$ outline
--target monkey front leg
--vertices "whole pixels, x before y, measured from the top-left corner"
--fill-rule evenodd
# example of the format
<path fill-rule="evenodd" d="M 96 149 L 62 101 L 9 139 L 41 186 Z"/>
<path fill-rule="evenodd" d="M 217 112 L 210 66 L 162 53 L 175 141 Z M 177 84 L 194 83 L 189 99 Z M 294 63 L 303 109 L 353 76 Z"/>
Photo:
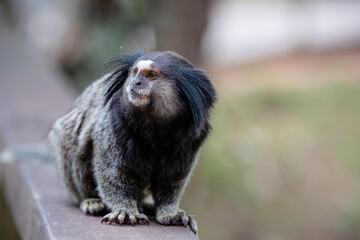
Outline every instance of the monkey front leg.
<path fill-rule="evenodd" d="M 168 183 L 163 183 L 155 185 L 152 190 L 155 202 L 156 216 L 156 220 L 160 223 L 166 225 L 181 225 L 188 226 L 196 235 L 198 230 L 197 223 L 192 215 L 187 216 L 186 212 L 178 207 L 187 181 L 185 180 L 181 180 L 179 181 L 175 181 Z"/>
<path fill-rule="evenodd" d="M 141 222 L 149 225 L 149 221 L 146 215 L 139 213 L 137 205 L 139 190 L 139 186 L 137 186 L 135 182 L 128 180 L 125 175 L 121 174 L 121 172 L 115 170 L 103 169 L 103 171 L 97 171 L 96 173 L 102 176 L 97 178 L 99 194 L 102 200 L 111 211 L 111 212 L 103 217 L 101 223 L 105 222 L 114 223 L 118 223 L 121 225 L 124 223 L 133 225 Z"/>

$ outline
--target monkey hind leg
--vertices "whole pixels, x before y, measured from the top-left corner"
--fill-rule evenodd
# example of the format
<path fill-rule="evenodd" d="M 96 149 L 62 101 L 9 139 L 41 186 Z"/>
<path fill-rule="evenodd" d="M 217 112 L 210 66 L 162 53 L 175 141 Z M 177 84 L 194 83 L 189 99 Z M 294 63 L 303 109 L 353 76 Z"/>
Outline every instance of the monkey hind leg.
<path fill-rule="evenodd" d="M 80 205 L 80 210 L 86 214 L 94 215 L 98 215 L 102 214 L 106 211 L 106 207 L 105 206 L 99 198 L 90 198 L 83 200 Z"/>

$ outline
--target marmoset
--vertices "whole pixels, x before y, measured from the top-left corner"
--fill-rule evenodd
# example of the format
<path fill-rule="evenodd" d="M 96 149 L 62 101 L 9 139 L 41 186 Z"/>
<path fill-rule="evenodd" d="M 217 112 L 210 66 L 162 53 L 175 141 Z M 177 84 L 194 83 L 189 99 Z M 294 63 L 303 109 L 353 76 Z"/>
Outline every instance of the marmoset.
<path fill-rule="evenodd" d="M 187 214 L 179 208 L 179 203 L 198 159 L 200 149 L 211 129 L 209 122 L 211 111 L 216 100 L 216 92 L 210 80 L 204 71 L 195 68 L 188 60 L 173 52 L 166 52 L 136 53 L 120 56 L 110 62 L 114 70 L 91 84 L 77 99 L 69 112 L 55 122 L 49 135 L 55 152 L 61 176 L 68 190 L 83 212 L 89 214 L 99 214 L 106 208 L 110 212 L 103 217 L 101 222 L 125 224 L 149 223 L 148 218 L 142 211 L 142 203 L 148 192 L 152 194 L 157 223 L 168 225 L 186 225 L 196 234 L 197 224 L 193 216 Z"/>

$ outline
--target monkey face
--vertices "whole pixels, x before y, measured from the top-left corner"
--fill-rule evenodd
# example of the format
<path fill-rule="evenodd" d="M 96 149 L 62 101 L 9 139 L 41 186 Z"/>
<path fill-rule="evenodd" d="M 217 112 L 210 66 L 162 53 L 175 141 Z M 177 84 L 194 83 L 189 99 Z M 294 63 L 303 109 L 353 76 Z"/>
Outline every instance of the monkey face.
<path fill-rule="evenodd" d="M 141 60 L 136 62 L 133 67 L 129 69 L 129 74 L 125 84 L 125 93 L 128 100 L 133 106 L 152 111 L 152 113 L 158 117 L 162 117 L 167 118 L 176 115 L 179 111 L 182 105 L 179 96 L 175 81 L 164 76 L 159 68 L 158 69 L 157 63 L 151 60 Z"/>
<path fill-rule="evenodd" d="M 153 61 L 148 60 L 140 61 L 135 64 L 132 69 L 129 70 L 129 76 L 127 82 L 126 92 L 129 100 L 134 106 L 139 107 L 147 106 L 150 102 L 150 97 L 151 91 L 155 81 L 158 77 L 159 73 L 154 67 Z"/>

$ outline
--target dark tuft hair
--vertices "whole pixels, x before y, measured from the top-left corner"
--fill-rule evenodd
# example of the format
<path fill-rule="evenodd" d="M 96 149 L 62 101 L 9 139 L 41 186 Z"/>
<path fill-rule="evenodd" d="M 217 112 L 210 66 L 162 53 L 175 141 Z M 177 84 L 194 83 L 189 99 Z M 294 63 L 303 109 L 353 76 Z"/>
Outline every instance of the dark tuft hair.
<path fill-rule="evenodd" d="M 108 87 L 105 92 L 105 100 L 104 104 L 106 105 L 107 103 L 111 98 L 113 94 L 121 88 L 125 82 L 128 76 L 128 73 L 131 66 L 135 63 L 137 59 L 144 55 L 143 51 L 138 51 L 131 54 L 125 54 L 117 56 L 113 58 L 105 65 L 106 69 L 110 70 L 115 69 L 115 70 L 111 75 L 109 78 L 111 82 L 109 83 Z"/>
<path fill-rule="evenodd" d="M 199 131 L 202 126 L 203 121 L 208 118 L 209 111 L 217 99 L 216 92 L 211 82 L 204 71 L 196 69 L 189 65 L 188 67 L 183 66 L 176 69 L 172 68 L 175 71 L 170 71 L 165 73 L 168 77 L 174 79 L 177 83 L 178 87 L 188 103 L 191 110 L 194 123 L 196 130 Z"/>

